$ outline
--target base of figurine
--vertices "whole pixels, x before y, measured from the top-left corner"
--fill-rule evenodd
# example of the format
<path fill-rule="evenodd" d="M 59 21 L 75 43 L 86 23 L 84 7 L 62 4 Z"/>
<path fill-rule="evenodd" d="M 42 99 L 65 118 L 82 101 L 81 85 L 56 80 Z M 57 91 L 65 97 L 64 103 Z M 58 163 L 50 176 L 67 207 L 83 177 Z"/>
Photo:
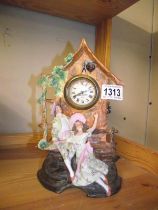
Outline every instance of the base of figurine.
<path fill-rule="evenodd" d="M 41 184 L 46 188 L 56 193 L 60 193 L 69 188 L 74 188 L 75 186 L 71 182 L 70 176 L 62 157 L 59 151 L 55 150 L 54 151 L 50 151 L 45 159 L 41 169 L 38 171 L 37 176 Z M 108 174 L 107 175 L 108 182 L 111 189 L 111 195 L 112 195 L 118 192 L 121 186 L 121 179 L 118 175 L 117 173 L 117 169 L 114 162 L 109 162 L 109 161 L 105 163 L 108 164 L 109 170 Z M 103 187 L 102 187 L 98 184 L 94 182 L 95 183 L 89 184 L 91 185 L 76 187 L 78 188 L 82 190 L 86 193 L 88 197 L 107 197 L 106 192 Z M 72 161 L 72 166 L 74 170 L 76 169 L 75 158 Z"/>

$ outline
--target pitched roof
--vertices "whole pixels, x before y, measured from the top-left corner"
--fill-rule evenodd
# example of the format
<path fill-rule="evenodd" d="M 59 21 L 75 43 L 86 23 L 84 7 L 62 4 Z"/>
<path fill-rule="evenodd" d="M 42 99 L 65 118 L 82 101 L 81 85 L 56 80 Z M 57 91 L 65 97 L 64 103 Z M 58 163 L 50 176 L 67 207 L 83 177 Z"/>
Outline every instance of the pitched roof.
<path fill-rule="evenodd" d="M 122 85 L 123 84 L 121 80 L 118 79 L 115 75 L 111 73 L 109 69 L 102 64 L 96 57 L 89 47 L 88 46 L 85 40 L 86 39 L 82 39 L 81 43 L 79 48 L 74 55 L 72 61 L 66 65 L 64 66 L 64 70 L 66 70 L 72 66 L 83 54 L 84 53 L 88 54 L 88 55 L 92 61 L 94 61 L 100 68 L 104 74 L 106 74 L 107 77 L 111 79 L 114 83 Z"/>

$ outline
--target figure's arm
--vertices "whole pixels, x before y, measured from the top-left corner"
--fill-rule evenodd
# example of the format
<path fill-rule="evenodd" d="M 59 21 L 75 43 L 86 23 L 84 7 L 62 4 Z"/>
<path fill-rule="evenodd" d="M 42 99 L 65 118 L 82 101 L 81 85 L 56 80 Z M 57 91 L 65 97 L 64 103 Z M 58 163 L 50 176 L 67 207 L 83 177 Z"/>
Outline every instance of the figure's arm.
<path fill-rule="evenodd" d="M 98 114 L 96 114 L 98 113 L 94 114 L 94 122 L 92 127 L 88 129 L 88 132 L 92 132 L 91 133 L 96 129 L 98 118 Z"/>

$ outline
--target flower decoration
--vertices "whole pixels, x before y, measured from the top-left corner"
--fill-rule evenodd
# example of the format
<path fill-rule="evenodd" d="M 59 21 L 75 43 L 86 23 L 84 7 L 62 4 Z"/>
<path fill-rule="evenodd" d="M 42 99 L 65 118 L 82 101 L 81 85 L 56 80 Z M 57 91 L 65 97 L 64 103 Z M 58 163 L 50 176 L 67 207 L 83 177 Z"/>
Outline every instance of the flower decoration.
<path fill-rule="evenodd" d="M 38 144 L 38 148 L 42 150 L 43 150 L 49 146 L 49 142 L 48 144 L 47 140 L 43 139 L 41 139 Z"/>

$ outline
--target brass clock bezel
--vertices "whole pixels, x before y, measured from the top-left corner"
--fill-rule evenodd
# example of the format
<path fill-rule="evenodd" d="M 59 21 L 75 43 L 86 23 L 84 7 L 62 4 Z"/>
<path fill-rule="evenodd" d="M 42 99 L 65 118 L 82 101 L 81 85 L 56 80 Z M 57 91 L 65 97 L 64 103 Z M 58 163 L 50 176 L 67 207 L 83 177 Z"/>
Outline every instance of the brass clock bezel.
<path fill-rule="evenodd" d="M 64 89 L 64 97 L 67 103 L 72 107 L 76 109 L 83 110 L 85 110 L 90 108 L 96 104 L 100 96 L 100 88 L 98 84 L 95 79 L 87 75 L 76 75 L 78 76 L 73 77 L 66 82 Z M 69 88 L 72 83 L 73 82 L 81 79 L 85 79 L 92 83 L 95 88 L 95 97 L 92 102 L 87 105 L 79 105 L 75 103 L 72 100 L 69 95 Z"/>

